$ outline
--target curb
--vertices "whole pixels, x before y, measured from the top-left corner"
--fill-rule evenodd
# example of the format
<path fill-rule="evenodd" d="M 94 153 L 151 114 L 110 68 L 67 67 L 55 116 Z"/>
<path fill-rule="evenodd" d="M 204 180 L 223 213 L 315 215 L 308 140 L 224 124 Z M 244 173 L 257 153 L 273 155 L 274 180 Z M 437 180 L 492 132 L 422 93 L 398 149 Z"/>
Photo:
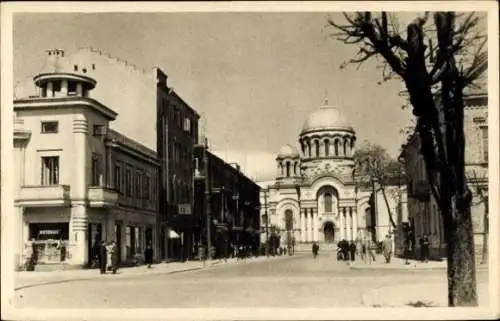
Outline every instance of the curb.
<path fill-rule="evenodd" d="M 95 277 L 81 277 L 79 278 L 74 278 L 62 280 L 57 280 L 31 284 L 26 285 L 15 288 L 14 291 L 17 291 L 29 288 L 48 285 L 64 283 L 71 282 L 83 281 L 94 280 L 99 279 Z M 189 268 L 183 269 L 164 272 L 151 273 L 150 275 L 156 274 L 158 275 L 162 274 L 165 275 L 174 274 L 192 271 L 204 269 L 201 267 L 195 267 L 193 268 Z M 125 275 L 118 275 L 118 278 L 124 278 L 133 277 L 141 274 L 127 274 Z"/>
<path fill-rule="evenodd" d="M 148 275 L 166 275 L 175 274 L 212 268 L 218 265 L 225 266 L 231 265 L 237 262 L 235 261 L 233 262 L 214 262 L 205 266 L 191 267 L 177 270 L 169 271 L 160 271 L 151 273 Z M 64 283 L 70 282 L 85 281 L 98 279 L 100 275 L 98 277 L 92 276 L 94 277 L 80 277 L 72 278 L 61 280 L 56 280 L 24 285 L 15 288 L 14 291 L 17 291 L 29 288 L 48 285 Z M 141 275 L 145 275 L 142 273 L 132 273 L 134 272 L 123 275 L 118 275 L 118 278 L 127 278 Z M 242 261 L 242 263 L 247 264 L 265 261 L 266 259 L 261 260 Z"/>
<path fill-rule="evenodd" d="M 446 271 L 448 267 L 408 267 L 398 266 L 390 267 L 366 266 L 349 266 L 350 271 L 351 270 L 375 270 L 380 271 L 385 270 L 389 271 L 393 270 L 402 271 L 424 271 L 441 270 Z M 488 267 L 476 267 L 476 272 L 479 271 L 488 271 Z"/>

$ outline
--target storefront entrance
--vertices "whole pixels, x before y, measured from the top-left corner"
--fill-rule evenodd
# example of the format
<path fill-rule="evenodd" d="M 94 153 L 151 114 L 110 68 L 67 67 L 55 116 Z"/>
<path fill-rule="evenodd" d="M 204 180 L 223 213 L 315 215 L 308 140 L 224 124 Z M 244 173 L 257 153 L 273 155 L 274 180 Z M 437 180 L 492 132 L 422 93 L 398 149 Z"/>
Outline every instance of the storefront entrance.
<path fill-rule="evenodd" d="M 88 254 L 89 262 L 88 262 L 91 267 L 93 260 L 96 260 L 96 256 L 99 254 L 96 251 L 95 246 L 97 241 L 101 241 L 103 240 L 102 235 L 102 224 L 90 223 L 88 225 Z"/>
<path fill-rule="evenodd" d="M 51 264 L 64 262 L 68 257 L 69 226 L 68 222 L 64 223 L 29 223 L 29 239 L 33 242 L 32 247 L 33 246 L 36 264 Z"/>

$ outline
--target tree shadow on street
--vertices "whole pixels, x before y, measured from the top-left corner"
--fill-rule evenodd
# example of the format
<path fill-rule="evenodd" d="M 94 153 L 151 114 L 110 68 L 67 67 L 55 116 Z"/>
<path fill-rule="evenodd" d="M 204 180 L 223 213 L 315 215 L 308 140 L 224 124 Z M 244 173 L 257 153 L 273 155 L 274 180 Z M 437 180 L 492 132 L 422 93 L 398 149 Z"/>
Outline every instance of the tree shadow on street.
<path fill-rule="evenodd" d="M 437 306 L 434 302 L 430 301 L 425 302 L 420 300 L 418 301 L 411 301 L 405 305 L 415 307 L 437 307 Z"/>

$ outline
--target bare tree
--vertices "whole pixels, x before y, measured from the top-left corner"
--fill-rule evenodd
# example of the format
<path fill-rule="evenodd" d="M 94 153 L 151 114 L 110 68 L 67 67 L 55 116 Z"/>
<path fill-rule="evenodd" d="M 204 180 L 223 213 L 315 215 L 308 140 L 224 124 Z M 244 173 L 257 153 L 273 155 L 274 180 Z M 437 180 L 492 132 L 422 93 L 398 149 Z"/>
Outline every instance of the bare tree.
<path fill-rule="evenodd" d="M 376 144 L 372 144 L 366 141 L 362 145 L 358 147 L 353 157 L 355 162 L 355 173 L 357 183 L 362 186 L 368 186 L 377 184 L 383 196 L 385 204 L 387 208 L 390 222 L 394 230 L 398 227 L 394 219 L 394 215 L 387 196 L 387 185 L 393 185 L 396 180 L 404 175 L 404 170 L 402 164 L 391 158 L 386 149 Z"/>
<path fill-rule="evenodd" d="M 470 85 L 482 75 L 487 68 L 486 38 L 478 27 L 480 19 L 475 13 L 459 14 L 452 12 L 436 12 L 432 14 L 433 22 L 429 22 L 431 14 L 427 12 L 406 25 L 406 34 L 400 31 L 396 17 L 385 12 L 376 15 L 371 12 L 359 12 L 352 15 L 344 14 L 346 21 L 343 25 L 329 19 L 329 25 L 334 28 L 333 37 L 344 43 L 357 45 L 359 50 L 355 58 L 351 59 L 348 63 L 360 64 L 374 57 L 382 57 L 382 73 L 384 82 L 396 76 L 404 83 L 413 114 L 416 118 L 416 131 L 420 137 L 421 152 L 425 163 L 430 189 L 439 206 L 442 217 L 447 246 L 448 306 L 477 306 L 477 299 L 474 248 L 470 207 L 472 198 L 472 194 L 466 183 L 464 159 L 464 112 L 463 89 Z"/>

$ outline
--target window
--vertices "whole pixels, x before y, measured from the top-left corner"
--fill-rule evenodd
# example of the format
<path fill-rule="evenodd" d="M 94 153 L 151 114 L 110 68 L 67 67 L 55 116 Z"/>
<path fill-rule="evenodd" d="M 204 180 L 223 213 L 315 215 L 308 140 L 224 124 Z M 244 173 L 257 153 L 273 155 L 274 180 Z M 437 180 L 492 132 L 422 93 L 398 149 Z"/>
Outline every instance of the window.
<path fill-rule="evenodd" d="M 132 196 L 132 177 L 131 170 L 127 168 L 125 176 L 126 184 L 126 195 L 128 196 Z"/>
<path fill-rule="evenodd" d="M 338 150 L 339 146 L 339 142 L 340 141 L 336 140 L 334 142 L 334 150 L 335 156 L 338 156 L 339 152 Z"/>
<path fill-rule="evenodd" d="M 320 155 L 320 148 L 319 141 L 315 141 L 315 147 L 316 157 L 319 157 Z"/>
<path fill-rule="evenodd" d="M 191 120 L 189 118 L 185 118 L 184 121 L 184 131 L 189 132 L 191 131 Z"/>
<path fill-rule="evenodd" d="M 92 70 L 95 70 L 95 64 L 92 64 Z"/>
<path fill-rule="evenodd" d="M 141 199 L 142 195 L 141 190 L 141 185 L 142 175 L 141 171 L 137 171 L 136 174 L 135 187 L 136 195 L 137 199 Z"/>
<path fill-rule="evenodd" d="M 123 193 L 122 189 L 121 180 L 121 168 L 119 165 L 115 165 L 115 171 L 114 175 L 115 185 L 115 190 L 121 194 Z"/>
<path fill-rule="evenodd" d="M 330 144 L 329 140 L 325 140 L 325 156 L 328 157 L 329 155 L 329 142 Z"/>
<path fill-rule="evenodd" d="M 150 178 L 149 176 L 145 176 L 144 179 L 143 184 L 144 182 L 143 195 L 144 199 L 146 200 L 150 200 Z"/>
<path fill-rule="evenodd" d="M 50 156 L 48 157 L 41 157 L 42 164 L 41 179 L 41 185 L 55 185 L 59 184 L 59 156 Z"/>
<path fill-rule="evenodd" d="M 105 136 L 106 132 L 106 126 L 103 124 L 94 124 L 93 127 L 93 135 L 98 137 Z"/>
<path fill-rule="evenodd" d="M 92 165 L 91 163 L 92 171 L 91 186 L 100 186 L 101 171 L 100 166 L 99 157 L 95 155 L 93 156 L 92 157 Z"/>
<path fill-rule="evenodd" d="M 78 71 L 78 65 L 74 65 L 74 71 Z"/>
<path fill-rule="evenodd" d="M 330 193 L 326 193 L 325 195 L 324 193 L 324 209 L 325 213 L 331 213 L 332 211 L 332 195 Z"/>
<path fill-rule="evenodd" d="M 58 133 L 58 121 L 43 121 L 41 124 L 41 132 L 45 134 L 52 133 Z"/>
<path fill-rule="evenodd" d="M 286 176 L 289 177 L 290 177 L 290 163 L 288 162 L 286 162 Z"/>
<path fill-rule="evenodd" d="M 484 162 L 488 162 L 488 128 L 487 126 L 483 126 L 479 129 L 481 129 L 482 138 L 483 154 L 483 160 Z"/>
<path fill-rule="evenodd" d="M 68 83 L 68 94 L 69 96 L 73 96 L 76 95 L 76 82 L 70 81 Z"/>

